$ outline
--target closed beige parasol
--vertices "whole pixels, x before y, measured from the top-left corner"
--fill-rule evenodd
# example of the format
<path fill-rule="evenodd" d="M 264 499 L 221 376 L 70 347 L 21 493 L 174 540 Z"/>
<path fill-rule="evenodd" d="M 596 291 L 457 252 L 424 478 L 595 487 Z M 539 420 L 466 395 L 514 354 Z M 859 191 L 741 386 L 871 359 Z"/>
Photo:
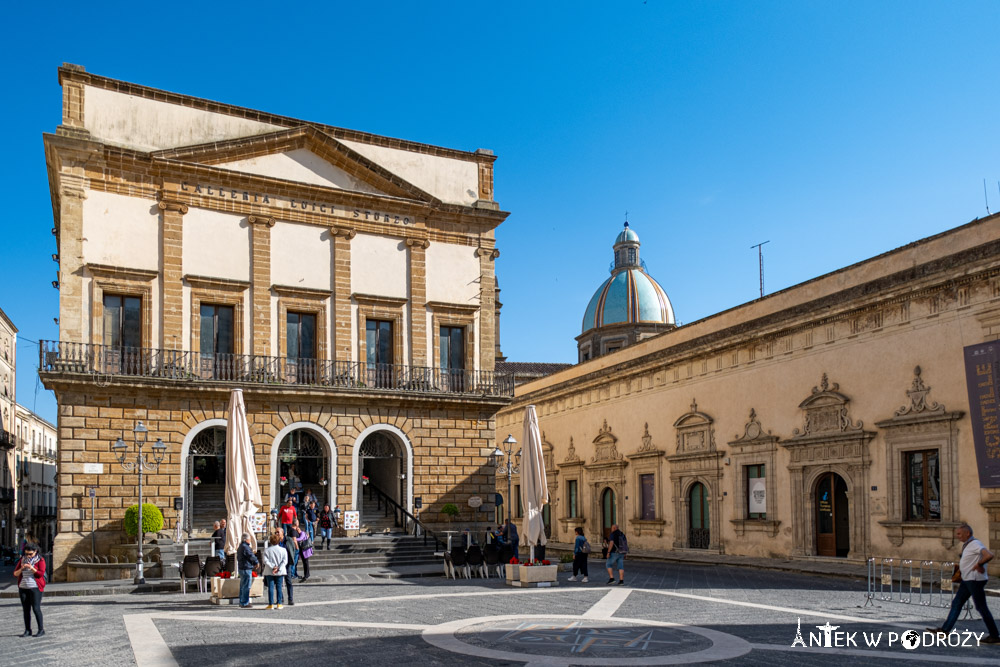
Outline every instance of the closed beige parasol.
<path fill-rule="evenodd" d="M 241 534 L 247 531 L 251 536 L 251 545 L 256 552 L 256 540 L 251 524 L 252 516 L 259 511 L 262 501 L 255 463 L 253 444 L 250 438 L 249 427 L 241 389 L 233 389 L 230 400 L 226 439 L 226 483 L 225 496 L 228 520 L 225 549 L 227 554 L 235 553 L 241 540 Z"/>
<path fill-rule="evenodd" d="M 521 536 L 522 541 L 532 547 L 531 555 L 533 559 L 533 546 L 546 544 L 543 516 L 543 507 L 549 500 L 541 438 L 535 406 L 530 404 L 526 409 L 524 437 L 520 467 L 521 487 L 521 497 L 524 513 Z"/>

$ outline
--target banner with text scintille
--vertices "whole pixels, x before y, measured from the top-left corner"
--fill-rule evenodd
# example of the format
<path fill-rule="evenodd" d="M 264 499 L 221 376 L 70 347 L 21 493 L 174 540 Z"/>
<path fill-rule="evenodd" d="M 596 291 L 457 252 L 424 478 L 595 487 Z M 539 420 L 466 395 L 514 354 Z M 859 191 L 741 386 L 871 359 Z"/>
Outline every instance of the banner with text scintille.
<path fill-rule="evenodd" d="M 968 346 L 964 348 L 964 352 L 972 429 L 980 479 L 981 488 L 1000 488 L 1000 341 L 996 341 Z"/>

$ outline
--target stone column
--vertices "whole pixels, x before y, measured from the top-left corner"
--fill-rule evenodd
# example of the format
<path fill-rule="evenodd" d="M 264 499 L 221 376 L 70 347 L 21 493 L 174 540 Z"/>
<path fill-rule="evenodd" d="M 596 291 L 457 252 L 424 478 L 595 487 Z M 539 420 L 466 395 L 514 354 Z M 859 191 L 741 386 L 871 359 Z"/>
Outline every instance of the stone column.
<path fill-rule="evenodd" d="M 334 267 L 333 314 L 333 347 L 331 353 L 331 360 L 348 362 L 352 360 L 353 341 L 351 339 L 351 249 L 350 242 L 356 234 L 354 230 L 336 227 L 331 229 L 333 240 Z"/>
<path fill-rule="evenodd" d="M 160 248 L 163 268 L 161 278 L 161 300 L 162 304 L 161 345 L 164 349 L 181 350 L 185 348 L 183 333 L 183 267 L 182 262 L 183 246 L 183 215 L 187 213 L 189 207 L 178 202 L 168 200 L 161 194 L 158 207 L 161 211 Z M 153 347 L 152 342 L 145 342 L 146 346 Z"/>
<path fill-rule="evenodd" d="M 494 262 L 499 255 L 499 250 L 491 247 L 480 247 L 475 251 L 480 260 L 480 295 L 479 328 L 480 339 L 479 346 L 480 357 L 479 362 L 479 370 L 486 371 L 494 370 L 496 358 L 496 346 L 494 338 L 496 333 L 495 322 L 495 290 L 496 286 Z"/>
<path fill-rule="evenodd" d="M 425 239 L 412 238 L 405 241 L 409 249 L 409 327 L 411 362 L 413 366 L 424 367 L 428 366 L 431 357 L 428 353 L 427 333 L 426 292 L 426 250 L 429 246 L 429 241 Z"/>
<path fill-rule="evenodd" d="M 280 356 L 281 351 L 276 351 L 273 355 L 270 347 L 271 337 L 271 294 L 270 230 L 276 222 L 272 216 L 251 215 L 247 218 L 251 226 L 251 296 L 253 312 L 251 319 L 251 334 L 253 354 L 261 356 Z"/>

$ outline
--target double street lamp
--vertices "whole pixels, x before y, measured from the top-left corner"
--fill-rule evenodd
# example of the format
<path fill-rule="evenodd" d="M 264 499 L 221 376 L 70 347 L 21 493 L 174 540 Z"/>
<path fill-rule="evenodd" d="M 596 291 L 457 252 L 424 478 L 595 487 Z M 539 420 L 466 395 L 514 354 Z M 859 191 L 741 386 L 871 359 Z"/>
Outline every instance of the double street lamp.
<path fill-rule="evenodd" d="M 164 459 L 167 447 L 160 438 L 152 446 L 152 458 L 143 453 L 143 448 L 147 441 L 148 430 L 140 420 L 133 431 L 133 440 L 137 449 L 134 460 L 126 460 L 129 448 L 121 436 L 112 446 L 112 450 L 125 472 L 138 472 L 138 493 L 137 562 L 136 574 L 134 580 L 134 584 L 144 584 L 142 544 L 143 540 L 142 493 L 143 474 L 147 469 L 156 472 Z"/>
<path fill-rule="evenodd" d="M 519 473 L 519 467 L 521 454 L 521 450 L 514 451 L 517 442 L 511 434 L 508 434 L 507 438 L 502 442 L 503 448 L 497 447 L 490 457 L 490 466 L 495 467 L 498 476 L 506 475 L 508 484 L 507 503 L 507 520 L 511 521 L 512 485 L 512 476 Z"/>

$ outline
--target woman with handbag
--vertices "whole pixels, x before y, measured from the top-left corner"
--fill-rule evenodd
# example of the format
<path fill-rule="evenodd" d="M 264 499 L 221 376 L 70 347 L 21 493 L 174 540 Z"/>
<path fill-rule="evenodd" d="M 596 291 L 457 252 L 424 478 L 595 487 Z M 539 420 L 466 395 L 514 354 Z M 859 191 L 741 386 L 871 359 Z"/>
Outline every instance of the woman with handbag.
<path fill-rule="evenodd" d="M 36 637 L 44 636 L 43 619 L 40 606 L 43 592 L 45 587 L 45 577 L 46 563 L 40 554 L 37 544 L 30 542 L 23 547 L 23 555 L 15 567 L 13 574 L 17 578 L 19 595 L 23 610 L 25 630 L 21 637 L 32 637 L 31 620 L 32 610 L 38 627 Z"/>
<path fill-rule="evenodd" d="M 574 546 L 573 576 L 567 580 L 577 582 L 577 574 L 582 574 L 581 582 L 585 583 L 589 582 L 588 560 L 591 549 L 588 540 L 584 537 L 582 527 L 575 527 L 576 536 Z"/>
<path fill-rule="evenodd" d="M 283 609 L 283 598 L 282 583 L 286 573 L 288 558 L 286 549 L 280 543 L 280 537 L 278 533 L 273 533 L 269 539 L 269 547 L 263 552 L 264 571 L 265 581 L 268 588 L 268 605 L 265 609 Z"/>
<path fill-rule="evenodd" d="M 303 566 L 303 576 L 299 578 L 299 582 L 304 584 L 310 577 L 309 560 L 313 552 L 313 541 L 308 533 L 304 530 L 299 529 L 299 523 L 296 519 L 294 529 L 299 530 L 297 539 L 299 559 Z"/>

